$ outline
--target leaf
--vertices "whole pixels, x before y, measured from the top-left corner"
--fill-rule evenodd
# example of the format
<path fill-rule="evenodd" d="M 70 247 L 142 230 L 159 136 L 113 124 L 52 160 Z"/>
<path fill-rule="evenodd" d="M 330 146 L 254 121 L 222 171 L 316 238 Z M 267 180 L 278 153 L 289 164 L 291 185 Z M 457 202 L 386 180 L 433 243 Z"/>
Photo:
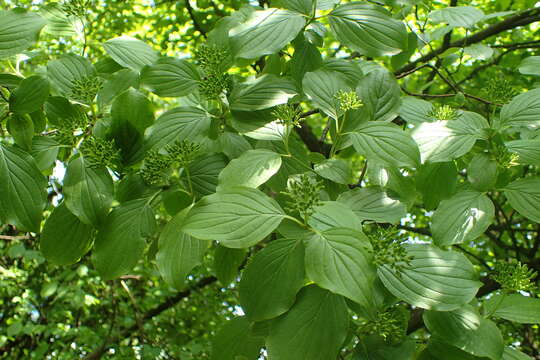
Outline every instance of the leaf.
<path fill-rule="evenodd" d="M 488 129 L 489 125 L 485 119 L 480 114 L 469 112 L 464 112 L 465 114 L 454 120 L 442 121 L 438 121 L 427 123 L 422 123 L 413 130 L 412 136 L 420 148 L 422 162 L 446 162 L 460 157 L 469 152 L 477 140 L 482 139 L 488 139 L 484 129 Z"/>
<path fill-rule="evenodd" d="M 480 358 L 472 355 L 453 346 L 447 344 L 438 339 L 429 339 L 428 345 L 422 353 L 418 360 L 486 360 L 486 358 Z"/>
<path fill-rule="evenodd" d="M 473 28 L 475 24 L 483 19 L 484 15 L 482 11 L 475 7 L 469 6 L 456 6 L 452 7 L 448 7 L 441 9 L 433 11 L 429 14 L 429 18 L 432 22 L 437 23 L 446 23 L 453 27 L 458 27 Z"/>
<path fill-rule="evenodd" d="M 243 262 L 246 257 L 246 249 L 233 249 L 218 245 L 215 250 L 214 255 L 214 267 L 216 276 L 223 286 L 227 286 L 235 280 L 238 275 L 238 271 Z"/>
<path fill-rule="evenodd" d="M 336 94 L 341 90 L 346 91 L 351 90 L 344 75 L 333 71 L 320 69 L 313 72 L 306 73 L 302 83 L 304 92 L 311 101 L 315 107 L 319 108 L 330 117 L 337 119 L 341 114 L 337 100 L 335 98 Z"/>
<path fill-rule="evenodd" d="M 491 157 L 486 154 L 481 153 L 475 155 L 471 160 L 467 168 L 467 179 L 477 191 L 486 191 L 491 189 L 495 186 L 497 178 L 497 162 L 491 159 Z"/>
<path fill-rule="evenodd" d="M 60 144 L 50 137 L 44 136 L 37 136 L 33 138 L 31 154 L 34 158 L 37 166 L 40 171 L 43 171 L 51 168 L 53 165 L 57 157 L 60 145 Z"/>
<path fill-rule="evenodd" d="M 381 188 L 375 187 L 369 187 L 365 188 L 358 188 L 343 193 L 338 197 L 337 201 L 343 203 L 353 210 L 360 221 L 367 221 L 395 223 L 405 216 L 407 212 L 406 205 L 389 197 Z"/>
<path fill-rule="evenodd" d="M 399 53 L 407 48 L 408 42 L 407 32 L 403 23 L 392 18 L 391 14 L 381 6 L 370 4 L 366 2 L 353 2 L 337 6 L 329 15 L 329 20 L 331 28 L 339 41 L 353 50 L 370 57 L 374 57 L 388 55 L 394 55 Z"/>
<path fill-rule="evenodd" d="M 540 178 L 524 178 L 513 181 L 504 188 L 504 194 L 507 198 L 511 206 L 522 215 L 531 220 L 540 223 Z"/>
<path fill-rule="evenodd" d="M 126 67 L 139 72 L 144 66 L 152 64 L 158 60 L 158 54 L 153 50 L 151 46 L 138 39 L 124 36 L 112 39 L 111 39 L 102 44 L 108 55 L 116 62 L 124 67 Z"/>
<path fill-rule="evenodd" d="M 400 96 L 401 90 L 396 80 L 392 74 L 385 69 L 372 71 L 359 81 L 357 91 L 364 105 L 368 107 L 369 111 L 372 115 L 372 120 L 388 122 L 393 120 L 398 116 L 401 104 L 401 98 Z"/>
<path fill-rule="evenodd" d="M 458 172 L 454 162 L 439 162 L 435 163 L 425 163 L 418 170 L 416 182 L 417 189 L 422 193 L 425 210 L 433 210 L 439 205 L 440 201 L 449 198 L 455 193 L 457 185 L 457 178 Z"/>
<path fill-rule="evenodd" d="M 252 150 L 252 146 L 243 136 L 233 132 L 225 131 L 220 135 L 218 139 L 223 153 L 230 159 L 238 158 L 247 151 Z"/>
<path fill-rule="evenodd" d="M 214 154 L 209 156 L 202 156 L 195 159 L 188 167 L 194 192 L 200 196 L 209 195 L 214 193 L 218 185 L 218 177 L 220 173 L 225 167 L 227 164 L 225 156 L 221 154 Z"/>
<path fill-rule="evenodd" d="M 366 309 L 372 309 L 374 305 L 372 290 L 376 277 L 376 270 L 372 263 L 371 246 L 369 240 L 362 232 L 346 228 L 332 228 L 314 235 L 305 241 L 306 251 L 306 276 L 321 287 L 348 298 L 356 302 Z"/>
<path fill-rule="evenodd" d="M 407 96 L 402 98 L 401 105 L 398 113 L 400 117 L 404 119 L 408 123 L 412 124 L 416 126 L 424 122 L 432 122 L 433 118 L 428 115 L 433 111 L 433 105 L 428 101 L 420 99 L 411 96 Z"/>
<path fill-rule="evenodd" d="M 482 60 L 487 60 L 491 58 L 494 52 L 493 48 L 489 46 L 482 44 L 478 44 L 478 43 L 467 47 L 463 49 L 465 54 L 466 54 L 475 59 Z"/>
<path fill-rule="evenodd" d="M 42 213 L 47 200 L 47 180 L 41 173 L 37 167 L 35 160 L 26 152 L 16 147 L 7 145 L 0 143 L 0 184 L 0 218 L 2 223 L 14 225 L 20 231 L 26 231 L 39 232 L 40 224 L 43 215 Z"/>
<path fill-rule="evenodd" d="M 505 143 L 506 148 L 511 152 L 515 153 L 519 155 L 518 161 L 521 163 L 540 166 L 540 138 L 536 138 L 532 139 L 527 139 L 510 141 Z"/>
<path fill-rule="evenodd" d="M 263 110 L 281 104 L 287 103 L 288 99 L 296 95 L 296 89 L 294 84 L 289 80 L 275 76 L 276 75 L 267 74 L 259 77 L 259 78 L 236 85 L 229 97 L 229 101 L 231 109 L 237 111 L 246 111 Z"/>
<path fill-rule="evenodd" d="M 468 190 L 464 190 L 459 192 L 450 198 L 442 201 L 433 215 L 432 229 L 434 243 L 439 246 L 446 246 L 465 242 L 473 240 L 482 235 L 493 221 L 495 214 L 494 206 L 490 199 L 484 194 L 476 191 Z"/>
<path fill-rule="evenodd" d="M 535 297 L 525 296 L 518 294 L 500 294 L 492 297 L 484 303 L 486 313 L 504 319 L 523 324 L 540 324 L 540 299 Z"/>
<path fill-rule="evenodd" d="M 499 330 L 492 321 L 482 318 L 470 304 L 458 309 L 446 312 L 428 311 L 423 314 L 424 323 L 434 338 L 444 343 L 454 346 L 475 356 L 483 357 L 487 357 L 494 360 L 500 359 L 504 349 L 503 339 Z"/>
<path fill-rule="evenodd" d="M 66 208 L 65 203 L 62 203 L 54 209 L 49 217 L 46 221 L 40 237 L 40 249 L 47 260 L 56 265 L 67 265 L 75 263 L 90 250 L 93 240 L 93 227 L 83 223 Z"/>
<path fill-rule="evenodd" d="M 367 122 L 355 130 L 357 131 L 349 133 L 350 138 L 356 151 L 367 158 L 390 165 L 400 167 L 404 166 L 414 168 L 418 166 L 420 161 L 420 153 L 417 145 L 411 136 L 395 124 L 375 122 Z"/>
<path fill-rule="evenodd" d="M 113 181 L 106 168 L 92 168 L 87 165 L 82 157 L 78 157 L 69 162 L 64 180 L 64 189 L 65 203 L 67 208 L 84 223 L 98 227 L 104 222 L 111 207 L 114 197 L 114 186 Z"/>
<path fill-rule="evenodd" d="M 66 54 L 57 59 L 47 62 L 47 76 L 55 87 L 66 97 L 70 97 L 73 86 L 73 82 L 79 80 L 96 75 L 96 72 L 91 62 L 86 58 L 73 54 Z"/>
<path fill-rule="evenodd" d="M 378 268 L 379 277 L 387 289 L 396 297 L 416 307 L 439 311 L 449 311 L 459 308 L 473 299 L 482 283 L 478 281 L 477 274 L 469 260 L 459 252 L 445 251 L 430 245 L 420 244 L 411 244 L 406 246 L 407 253 L 414 258 L 409 265 L 403 264 L 403 270 L 399 274 L 386 264 Z"/>
<path fill-rule="evenodd" d="M 325 231 L 337 227 L 341 227 L 348 228 L 359 231 L 362 231 L 361 223 L 356 215 L 349 207 L 342 203 L 334 201 L 327 201 L 322 203 L 322 205 L 315 206 L 313 214 L 308 218 L 308 225 L 319 231 Z"/>
<path fill-rule="evenodd" d="M 211 240 L 218 240 L 224 246 L 235 248 L 245 248 L 256 244 L 273 231 L 285 216 L 282 210 L 276 202 L 259 190 L 245 187 L 228 187 L 228 188 L 203 198 L 190 211 L 184 225 L 183 231 L 196 238 Z"/>
<path fill-rule="evenodd" d="M 264 338 L 255 335 L 252 330 L 252 323 L 244 316 L 234 318 L 228 321 L 224 325 L 215 336 L 212 343 L 212 355 L 211 360 L 227 360 L 250 359 L 254 359 L 258 357 L 260 350 L 264 345 Z"/>
<path fill-rule="evenodd" d="M 288 311 L 295 301 L 297 292 L 304 286 L 304 247 L 301 241 L 293 239 L 279 239 L 272 242 L 252 258 L 243 273 L 239 286 L 240 303 L 249 319 L 253 321 L 260 321 L 274 318 Z"/>
<path fill-rule="evenodd" d="M 531 75 L 540 76 L 540 56 L 529 56 L 522 60 L 518 68 L 519 72 L 522 74 L 527 75 Z"/>
<path fill-rule="evenodd" d="M 532 360 L 532 358 L 517 350 L 510 347 L 505 347 L 504 352 L 502 358 L 502 360 Z"/>
<path fill-rule="evenodd" d="M 399 344 L 388 344 L 382 337 L 374 336 L 369 336 L 361 339 L 356 347 L 355 357 L 351 360 L 393 360 L 397 359 L 404 360 L 413 360 L 415 355 L 416 346 L 415 341 L 409 338 L 405 338 L 405 340 Z"/>
<path fill-rule="evenodd" d="M 229 33 L 232 50 L 236 57 L 241 58 L 253 59 L 265 55 L 276 53 L 295 38 L 305 24 L 304 17 L 300 14 L 291 11 L 271 8 L 265 10 L 253 11 L 243 23 L 230 29 Z"/>
<path fill-rule="evenodd" d="M 341 296 L 335 295 L 314 285 L 310 285 L 302 289 L 298 295 L 296 302 L 290 311 L 273 321 L 270 326 L 270 331 L 266 341 L 266 345 L 269 358 L 275 360 L 296 360 L 300 359 L 321 360 L 336 359 L 347 334 L 349 318 L 345 301 Z"/>
<path fill-rule="evenodd" d="M 196 67 L 187 61 L 174 58 L 159 58 L 156 63 L 152 65 L 144 67 L 141 72 L 141 82 L 151 91 L 161 97 L 178 97 L 188 95 L 197 89 L 200 79 L 200 75 Z"/>
<path fill-rule="evenodd" d="M 100 108 L 104 107 L 112 101 L 115 97 L 131 87 L 138 90 L 139 84 L 139 74 L 131 69 L 121 69 L 113 74 L 108 80 L 104 82 L 103 86 L 97 95 L 97 98 Z"/>
<path fill-rule="evenodd" d="M 320 176 L 340 184 L 349 184 L 352 180 L 352 173 L 348 163 L 343 160 L 335 158 L 326 159 L 321 162 L 314 165 L 314 171 Z"/>
<path fill-rule="evenodd" d="M 146 147 L 149 149 L 159 149 L 168 144 L 172 144 L 177 140 L 189 139 L 194 142 L 202 135 L 208 132 L 211 122 L 209 115 L 206 111 L 193 107 L 180 107 L 171 109 L 163 114 L 156 120 L 155 124 L 146 131 Z"/>
<path fill-rule="evenodd" d="M 514 97 L 510 103 L 504 105 L 501 110 L 500 117 L 500 124 L 504 127 L 525 127 L 533 129 L 540 127 L 540 89 L 534 89 Z"/>
<path fill-rule="evenodd" d="M 6 123 L 6 127 L 8 131 L 13 138 L 16 145 L 27 151 L 31 150 L 32 145 L 32 141 L 34 133 L 34 124 L 29 114 L 25 114 L 21 116 L 14 114 L 8 118 Z"/>
<path fill-rule="evenodd" d="M 69 37 L 77 35 L 77 32 L 75 28 L 75 19 L 69 17 L 62 9 L 58 3 L 50 3 L 43 6 L 38 10 L 42 18 L 46 20 L 46 25 L 44 28 L 44 32 L 48 33 L 54 36 L 60 36 Z"/>
<path fill-rule="evenodd" d="M 37 40 L 40 30 L 45 26 L 46 20 L 34 13 L 30 12 L 21 11 L 21 9 L 15 9 L 13 10 L 0 12 L 0 60 L 22 52 L 31 46 Z"/>
<path fill-rule="evenodd" d="M 137 199 L 122 204 L 114 209 L 108 216 L 104 224 L 99 230 L 96 239 L 92 259 L 95 266 L 103 280 L 110 280 L 116 278 L 125 274 L 132 270 L 142 256 L 146 245 L 145 238 L 149 236 L 155 232 L 156 226 L 155 216 L 152 209 L 148 204 L 148 199 Z"/>
<path fill-rule="evenodd" d="M 223 169 L 219 175 L 219 184 L 218 189 L 221 189 L 232 186 L 242 186 L 256 188 L 263 184 L 277 172 L 281 166 L 282 161 L 280 155 L 272 151 L 264 149 L 257 149 L 255 150 L 249 150 L 238 158 L 233 160 Z"/>
<path fill-rule="evenodd" d="M 282 5 L 286 8 L 303 14 L 308 15 L 308 16 L 312 14 L 314 9 L 314 0 L 286 0 L 284 1 L 282 0 Z"/>
<path fill-rule="evenodd" d="M 11 94 L 9 101 L 9 105 L 10 111 L 19 114 L 24 114 L 31 113 L 40 109 L 46 100 L 49 94 L 49 82 L 44 78 L 40 76 L 32 76 L 22 80 L 20 84 Z"/>
<path fill-rule="evenodd" d="M 305 74 L 308 72 L 314 71 L 321 67 L 323 63 L 322 56 L 316 45 L 309 42 L 303 37 L 300 37 L 293 42 L 294 48 L 295 50 L 290 62 L 290 70 L 293 77 L 300 85 Z"/>
<path fill-rule="evenodd" d="M 201 264 L 203 257 L 211 242 L 203 240 L 195 239 L 182 232 L 182 227 L 189 209 L 186 209 L 180 212 L 169 221 L 162 231 L 159 238 L 158 249 L 156 256 L 156 264 L 161 275 L 168 284 L 178 290 L 182 290 L 185 286 L 185 280 L 195 266 Z"/>

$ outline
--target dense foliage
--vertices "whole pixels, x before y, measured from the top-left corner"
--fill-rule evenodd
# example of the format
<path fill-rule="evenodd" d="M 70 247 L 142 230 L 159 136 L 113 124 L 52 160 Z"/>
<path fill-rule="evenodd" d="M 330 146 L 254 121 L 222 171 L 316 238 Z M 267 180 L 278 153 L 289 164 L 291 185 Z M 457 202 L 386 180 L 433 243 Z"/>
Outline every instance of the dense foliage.
<path fill-rule="evenodd" d="M 1 359 L 156 359 L 385 360 L 540 359 L 540 301 L 538 291 L 540 264 L 540 40 L 540 8 L 531 0 L 469 1 L 382 0 L 378 1 L 314 0 L 153 1 L 73 0 L 54 2 L 3 0 L 0 15 L 0 349 Z"/>

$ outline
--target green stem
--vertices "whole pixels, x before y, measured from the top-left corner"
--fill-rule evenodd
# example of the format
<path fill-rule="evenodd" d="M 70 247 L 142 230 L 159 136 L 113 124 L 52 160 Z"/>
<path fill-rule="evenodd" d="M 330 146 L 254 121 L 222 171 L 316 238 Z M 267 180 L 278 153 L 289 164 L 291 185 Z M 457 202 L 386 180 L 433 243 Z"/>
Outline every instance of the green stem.
<path fill-rule="evenodd" d="M 497 304 L 487 315 L 486 313 L 486 318 L 488 318 L 492 316 L 498 309 L 502 303 L 505 298 L 507 294 L 507 293 L 503 291 Z"/>
<path fill-rule="evenodd" d="M 187 180 L 190 194 L 191 196 L 195 195 L 193 193 L 193 188 L 192 184 L 189 170 L 187 166 L 184 167 L 184 168 L 186 175 Z"/>
<path fill-rule="evenodd" d="M 336 144 L 338 146 L 341 135 L 346 118 L 347 112 L 345 112 L 342 117 L 340 122 L 338 119 L 335 119 L 336 125 L 336 136 L 335 140 L 332 145 L 330 153 L 330 157 L 333 157 L 337 151 Z"/>

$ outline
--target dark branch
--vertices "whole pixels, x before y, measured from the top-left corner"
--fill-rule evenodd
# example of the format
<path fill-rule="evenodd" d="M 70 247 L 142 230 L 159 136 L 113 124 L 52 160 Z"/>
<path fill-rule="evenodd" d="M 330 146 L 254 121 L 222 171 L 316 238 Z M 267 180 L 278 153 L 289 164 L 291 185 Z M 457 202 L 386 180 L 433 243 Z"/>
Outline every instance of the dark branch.
<path fill-rule="evenodd" d="M 194 28 L 201 33 L 201 34 L 205 39 L 207 36 L 206 31 L 203 29 L 201 25 L 197 19 L 192 6 L 190 2 L 190 0 L 186 0 L 185 2 L 186 4 L 186 8 L 188 12 L 193 23 Z"/>

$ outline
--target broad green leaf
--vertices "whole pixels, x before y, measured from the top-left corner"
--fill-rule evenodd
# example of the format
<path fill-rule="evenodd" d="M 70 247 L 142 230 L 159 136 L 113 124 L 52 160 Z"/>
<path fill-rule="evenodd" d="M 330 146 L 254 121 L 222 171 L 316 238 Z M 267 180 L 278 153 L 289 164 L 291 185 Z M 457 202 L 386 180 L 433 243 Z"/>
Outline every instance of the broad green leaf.
<path fill-rule="evenodd" d="M 450 197 L 456 192 L 458 171 L 454 162 L 439 162 L 435 163 L 425 163 L 418 170 L 416 182 L 417 189 L 421 192 L 423 198 L 424 206 L 427 210 L 433 210 L 439 205 L 440 201 Z"/>
<path fill-rule="evenodd" d="M 518 69 L 521 74 L 530 75 L 540 76 L 540 56 L 529 56 L 522 60 L 518 68 Z"/>
<path fill-rule="evenodd" d="M 464 114 L 454 120 L 438 121 L 421 124 L 414 129 L 412 135 L 419 147 L 423 163 L 427 161 L 432 162 L 446 162 L 460 157 L 469 152 L 477 140 L 482 139 L 488 139 L 485 130 L 490 127 L 485 118 L 476 113 L 468 112 L 464 112 Z"/>
<path fill-rule="evenodd" d="M 15 113 L 22 114 L 31 113 L 40 109 L 46 100 L 49 94 L 49 83 L 45 78 L 36 75 L 23 79 L 20 84 L 11 94 L 9 101 L 9 110 Z"/>
<path fill-rule="evenodd" d="M 48 122 L 55 126 L 60 127 L 74 123 L 83 123 L 87 118 L 86 113 L 80 105 L 70 103 L 70 101 L 64 97 L 52 96 L 47 99 L 44 107 Z"/>
<path fill-rule="evenodd" d="M 313 213 L 308 220 L 308 224 L 315 229 L 319 231 L 325 231 L 337 227 L 341 227 L 353 229 L 358 231 L 362 231 L 361 222 L 353 211 L 349 207 L 342 203 L 334 201 L 327 201 L 315 207 Z"/>
<path fill-rule="evenodd" d="M 286 136 L 287 130 L 282 121 L 275 119 L 270 108 L 265 110 L 248 112 L 242 111 L 233 111 L 232 126 L 241 134 L 250 138 L 258 140 L 279 141 L 281 142 Z"/>
<path fill-rule="evenodd" d="M 403 360 L 411 360 L 415 359 L 416 344 L 414 340 L 407 338 L 399 344 L 392 344 L 385 341 L 382 337 L 374 336 L 370 336 L 359 339 L 359 343 L 356 347 L 356 353 L 352 360 L 394 360 L 398 359 Z"/>
<path fill-rule="evenodd" d="M 59 3 L 50 3 L 41 7 L 39 10 L 40 15 L 46 20 L 46 24 L 43 31 L 50 34 L 54 36 L 60 36 L 69 37 L 77 35 L 76 25 L 83 24 L 78 23 L 76 19 L 67 15 L 62 9 Z"/>
<path fill-rule="evenodd" d="M 343 193 L 338 197 L 337 201 L 347 205 L 356 215 L 360 221 L 368 221 L 394 223 L 399 222 L 400 219 L 406 216 L 407 210 L 406 205 L 389 197 L 385 191 L 378 187 L 369 187 L 365 188 L 358 188 Z"/>
<path fill-rule="evenodd" d="M 228 188 L 203 198 L 190 211 L 183 227 L 183 231 L 192 236 L 200 239 L 217 240 L 224 246 L 235 248 L 244 248 L 256 244 L 272 232 L 279 224 L 285 216 L 282 210 L 276 202 L 259 190 L 245 187 L 228 187 Z"/>
<path fill-rule="evenodd" d="M 230 159 L 238 158 L 247 151 L 252 150 L 252 146 L 243 136 L 233 132 L 225 131 L 219 137 L 219 142 L 223 153 Z"/>
<path fill-rule="evenodd" d="M 452 251 L 445 251 L 430 245 L 422 244 L 412 244 L 406 246 L 408 255 L 413 257 L 410 265 L 404 264 L 401 272 L 397 272 L 388 265 L 384 265 L 378 268 L 378 275 L 387 289 L 396 297 L 414 306 L 439 311 L 449 311 L 459 308 L 473 299 L 482 284 L 479 280 L 472 264 L 463 254 Z"/>
<path fill-rule="evenodd" d="M 211 122 L 210 116 L 206 111 L 193 107 L 178 107 L 170 110 L 161 115 L 156 121 L 154 125 L 147 130 L 146 134 L 147 148 L 152 149 L 159 149 L 169 144 L 173 144 L 176 140 L 180 141 L 186 139 L 196 141 L 202 135 L 208 132 Z"/>
<path fill-rule="evenodd" d="M 476 239 L 487 229 L 494 219 L 495 211 L 494 206 L 490 199 L 483 193 L 471 190 L 465 190 L 459 192 L 450 198 L 442 201 L 433 215 L 432 230 L 434 243 L 440 246 L 446 246 L 465 242 Z"/>
<path fill-rule="evenodd" d="M 86 58 L 73 54 L 66 54 L 54 60 L 49 61 L 47 64 L 47 76 L 55 87 L 58 89 L 63 96 L 70 97 L 74 81 L 80 80 L 88 77 L 95 76 L 96 72 L 91 62 Z"/>
<path fill-rule="evenodd" d="M 356 151 L 367 158 L 390 165 L 401 167 L 410 167 L 414 168 L 418 166 L 420 162 L 420 154 L 418 146 L 410 135 L 398 126 L 392 123 L 368 122 L 358 127 L 355 132 L 349 133 L 349 136 Z"/>
<path fill-rule="evenodd" d="M 44 136 L 37 136 L 33 138 L 31 154 L 36 161 L 37 166 L 40 171 L 43 171 L 51 168 L 57 158 L 58 153 L 60 146 L 60 144 L 50 137 Z"/>
<path fill-rule="evenodd" d="M 424 323 L 434 338 L 442 342 L 456 347 L 475 356 L 483 357 L 487 357 L 494 360 L 500 360 L 504 349 L 504 343 L 500 332 L 496 325 L 492 321 L 482 318 L 471 305 L 466 305 L 461 308 L 453 311 L 446 311 L 442 312 L 432 311 L 428 311 L 423 314 Z"/>
<path fill-rule="evenodd" d="M 301 289 L 304 283 L 304 247 L 301 241 L 294 239 L 280 239 L 271 242 L 253 257 L 243 272 L 239 287 L 240 304 L 250 320 L 257 321 L 274 318 L 288 311 L 295 301 L 297 292 Z"/>
<path fill-rule="evenodd" d="M 139 84 L 139 74 L 131 69 L 121 69 L 113 74 L 108 80 L 103 83 L 103 86 L 97 95 L 97 98 L 100 108 L 102 108 L 111 102 L 115 97 L 131 87 L 138 90 Z"/>
<path fill-rule="evenodd" d="M 467 47 L 463 49 L 464 53 L 475 59 L 482 60 L 487 60 L 491 58 L 494 52 L 493 48 L 489 46 L 482 44 L 478 44 L 478 43 Z"/>
<path fill-rule="evenodd" d="M 448 344 L 438 339 L 433 338 L 429 340 L 428 345 L 418 358 L 418 360 L 487 360 L 487 358 L 483 357 L 482 358 L 474 356 L 466 352 Z"/>
<path fill-rule="evenodd" d="M 282 104 L 287 103 L 290 98 L 296 95 L 296 89 L 294 84 L 289 80 L 269 74 L 265 74 L 258 78 L 236 85 L 229 97 L 229 101 L 231 109 L 237 111 L 248 111 L 261 110 Z"/>
<path fill-rule="evenodd" d="M 366 2 L 354 2 L 340 5 L 333 10 L 329 15 L 329 20 L 332 30 L 339 41 L 353 50 L 370 57 L 374 57 L 388 55 L 394 55 L 399 53 L 407 48 L 408 40 L 407 32 L 403 23 L 397 20 L 393 19 L 391 14 L 381 6 L 370 4 Z"/>
<path fill-rule="evenodd" d="M 351 183 L 352 179 L 352 173 L 348 163 L 343 160 L 335 158 L 331 158 L 323 161 L 314 165 L 314 171 L 320 176 L 340 184 L 347 184 Z"/>
<path fill-rule="evenodd" d="M 224 326 L 218 331 L 213 340 L 212 345 L 212 355 L 211 360 L 228 360 L 255 359 L 259 356 L 260 350 L 264 345 L 264 338 L 258 336 L 253 332 L 251 322 L 244 316 L 234 318 L 226 322 Z"/>
<path fill-rule="evenodd" d="M 341 114 L 338 103 L 335 97 L 339 90 L 348 91 L 352 88 L 348 84 L 345 75 L 332 71 L 320 69 L 313 72 L 306 73 L 302 82 L 303 90 L 307 96 L 313 103 L 313 105 L 321 110 L 329 116 L 335 119 L 337 119 Z"/>
<path fill-rule="evenodd" d="M 486 313 L 504 319 L 519 323 L 530 324 L 540 324 L 540 298 L 520 295 L 522 294 L 500 294 L 494 296 L 484 303 Z"/>
<path fill-rule="evenodd" d="M 505 143 L 505 145 L 509 151 L 515 153 L 519 155 L 518 161 L 521 163 L 533 165 L 540 166 L 540 138 L 535 138 L 533 139 L 527 139 L 510 141 Z"/>
<path fill-rule="evenodd" d="M 306 255 L 305 261 L 307 277 L 321 287 L 346 297 L 356 302 L 366 309 L 371 309 L 375 306 L 372 291 L 373 285 L 377 277 L 375 268 L 372 264 L 371 245 L 368 239 L 362 232 L 346 228 L 332 228 L 305 239 Z"/>
<path fill-rule="evenodd" d="M 17 75 L 12 74 L 8 73 L 0 73 L 0 85 L 5 87 L 11 90 L 17 87 L 23 79 L 23 78 Z"/>
<path fill-rule="evenodd" d="M 500 124 L 504 127 L 527 127 L 533 129 L 540 127 L 540 89 L 534 89 L 521 94 L 513 98 L 511 102 L 503 106 L 500 115 Z"/>
<path fill-rule="evenodd" d="M 122 204 L 114 209 L 108 216 L 104 224 L 99 230 L 96 239 L 92 259 L 95 266 L 103 280 L 110 280 L 128 273 L 137 263 L 142 256 L 146 245 L 145 238 L 153 234 L 156 229 L 156 222 L 154 212 L 148 203 L 148 199 L 137 199 Z"/>
<path fill-rule="evenodd" d="M 46 23 L 45 19 L 32 12 L 26 12 L 18 9 L 7 11 L 0 11 L 0 59 L 6 58 L 10 56 L 18 54 L 30 47 L 37 39 L 40 31 Z"/>
<path fill-rule="evenodd" d="M 66 170 L 66 174 L 64 180 L 64 193 L 66 207 L 85 224 L 93 225 L 97 227 L 104 222 L 111 207 L 113 200 L 114 185 L 111 177 L 106 168 L 92 168 L 87 165 L 82 157 L 78 157 L 70 161 Z"/>
<path fill-rule="evenodd" d="M 30 151 L 32 147 L 32 139 L 34 135 L 34 124 L 29 114 L 18 115 L 14 114 L 8 118 L 6 123 L 6 127 L 8 131 L 13 138 L 16 145 L 27 151 Z"/>
<path fill-rule="evenodd" d="M 383 69 L 372 71 L 359 81 L 357 91 L 364 105 L 368 107 L 370 114 L 372 114 L 372 120 L 381 121 L 391 121 L 398 116 L 401 104 L 401 98 L 400 96 L 401 90 L 394 76 L 388 71 Z"/>
<path fill-rule="evenodd" d="M 482 11 L 475 7 L 469 6 L 457 6 L 453 7 L 448 7 L 438 10 L 433 11 L 429 14 L 429 18 L 432 22 L 437 23 L 446 23 L 453 27 L 459 27 L 472 28 L 475 24 L 483 19 L 484 15 Z"/>
<path fill-rule="evenodd" d="M 222 154 L 215 154 L 208 156 L 201 156 L 195 159 L 188 167 L 194 192 L 199 196 L 203 196 L 212 194 L 215 192 L 218 185 L 218 177 L 220 173 L 225 167 L 227 164 L 227 158 Z"/>
<path fill-rule="evenodd" d="M 103 46 L 108 55 L 116 62 L 121 65 L 136 71 L 140 71 L 144 66 L 152 64 L 158 60 L 158 54 L 153 50 L 151 46 L 138 39 L 123 36 L 106 41 Z"/>
<path fill-rule="evenodd" d="M 491 190 L 495 185 L 497 178 L 497 162 L 492 159 L 489 155 L 483 153 L 479 153 L 472 158 L 467 168 L 467 179 L 477 191 L 484 191 Z"/>
<path fill-rule="evenodd" d="M 522 215 L 531 220 L 540 223 L 540 178 L 524 178 L 513 181 L 504 188 L 504 194 L 507 198 L 511 206 Z"/>
<path fill-rule="evenodd" d="M 200 79 L 200 75 L 196 67 L 187 61 L 174 58 L 165 57 L 158 60 L 155 64 L 144 67 L 141 72 L 141 83 L 147 87 L 151 91 L 161 97 L 178 97 L 188 95 L 197 89 Z"/>
<path fill-rule="evenodd" d="M 255 11 L 251 13 L 246 21 L 239 25 L 232 28 L 229 32 L 231 46 L 236 57 L 251 59 L 277 52 L 294 39 L 305 24 L 304 16 L 291 11 L 271 8 L 270 9 Z"/>
<path fill-rule="evenodd" d="M 47 198 L 47 194 L 46 190 L 47 184 L 46 178 L 42 175 L 31 155 L 16 147 L 0 143 L 0 187 L 0 218 L 2 223 L 15 225 L 19 230 L 26 231 L 39 232 L 40 224 L 43 214 L 42 214 Z"/>
<path fill-rule="evenodd" d="M 424 122 L 432 122 L 434 119 L 429 115 L 433 110 L 433 105 L 428 101 L 420 99 L 411 96 L 407 96 L 402 98 L 401 105 L 399 111 L 399 116 L 408 123 L 412 124 L 416 126 Z"/>
<path fill-rule="evenodd" d="M 308 16 L 312 14 L 315 8 L 315 3 L 317 3 L 316 1 L 312 0 L 281 0 L 282 5 L 286 8 L 303 14 L 308 15 Z"/>
<path fill-rule="evenodd" d="M 80 258 L 89 251 L 93 242 L 93 227 L 83 223 L 66 208 L 65 203 L 62 203 L 54 209 L 49 217 L 46 221 L 40 237 L 40 249 L 47 260 L 57 265 L 68 265 L 78 262 Z"/>
<path fill-rule="evenodd" d="M 335 359 L 347 335 L 349 318 L 345 300 L 341 297 L 314 285 L 310 285 L 301 290 L 292 309 L 271 323 L 269 335 L 265 340 L 269 358 L 275 360 L 296 360 L 300 359 L 321 360 Z"/>
<path fill-rule="evenodd" d="M 167 283 L 178 290 L 181 290 L 185 285 L 186 278 L 194 268 L 202 262 L 203 257 L 211 242 L 203 240 L 195 239 L 182 232 L 182 227 L 187 214 L 189 210 L 185 209 L 176 215 L 167 224 L 162 231 L 159 238 L 158 251 L 156 255 L 156 264 L 161 275 Z"/>
<path fill-rule="evenodd" d="M 505 347 L 504 352 L 502 358 L 502 360 L 532 360 L 532 358 L 525 354 L 517 350 L 510 347 Z"/>
<path fill-rule="evenodd" d="M 290 62 L 291 73 L 293 78 L 301 85 L 305 73 L 314 71 L 321 67 L 323 63 L 322 56 L 316 45 L 308 42 L 305 38 L 301 37 L 293 42 L 294 48 L 295 50 Z"/>
<path fill-rule="evenodd" d="M 227 286 L 237 278 L 240 267 L 246 257 L 246 249 L 233 249 L 218 245 L 215 249 L 214 256 L 214 263 L 213 263 L 216 276 L 223 286 Z"/>
<path fill-rule="evenodd" d="M 232 186 L 242 186 L 256 188 L 263 184 L 277 172 L 281 166 L 282 161 L 280 155 L 272 151 L 264 149 L 258 149 L 254 150 L 250 150 L 246 152 L 238 158 L 231 161 L 222 171 L 219 175 L 219 184 L 218 189 L 221 189 Z"/>

